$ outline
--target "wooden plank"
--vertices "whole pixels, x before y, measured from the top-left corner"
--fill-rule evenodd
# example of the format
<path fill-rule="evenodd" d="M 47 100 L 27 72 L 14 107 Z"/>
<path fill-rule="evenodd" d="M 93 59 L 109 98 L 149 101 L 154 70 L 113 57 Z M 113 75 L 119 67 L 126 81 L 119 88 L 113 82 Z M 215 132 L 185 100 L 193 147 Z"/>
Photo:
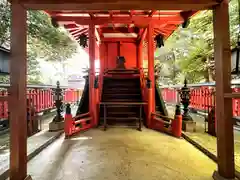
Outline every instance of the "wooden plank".
<path fill-rule="evenodd" d="M 75 22 L 81 25 L 87 25 L 91 23 L 95 24 L 96 25 L 106 25 L 110 23 L 116 24 L 114 23 L 121 24 L 135 24 L 142 27 L 147 27 L 147 26 L 150 22 L 155 25 L 166 24 L 180 24 L 184 21 L 182 17 L 178 15 L 177 15 L 173 17 L 161 17 L 160 19 L 155 17 L 138 17 L 138 16 L 130 18 L 131 17 L 116 17 L 112 18 L 106 17 L 100 17 L 92 19 L 88 17 L 81 17 L 61 16 L 57 16 L 55 17 L 58 22 L 61 23 L 61 21 L 64 25 L 64 22 Z"/>
<path fill-rule="evenodd" d="M 168 120 L 174 120 L 174 119 L 167 116 L 164 116 L 160 114 L 154 113 L 151 114 L 154 115 Z"/>
<path fill-rule="evenodd" d="M 3 101 L 8 101 L 8 96 L 1 96 L 0 98 L 0 102 Z"/>
<path fill-rule="evenodd" d="M 165 124 L 171 125 L 171 122 L 165 121 L 163 119 L 156 117 L 152 118 L 157 121 L 161 122 Z"/>
<path fill-rule="evenodd" d="M 216 113 L 217 135 L 217 144 L 218 166 L 218 172 L 222 177 L 227 178 L 234 178 L 234 143 L 233 130 L 232 111 L 232 99 L 224 97 L 225 93 L 232 93 L 230 81 L 231 77 L 231 53 L 230 46 L 229 25 L 228 0 L 223 0 L 221 5 L 216 6 L 213 10 L 214 39 L 214 54 L 216 74 Z"/>
<path fill-rule="evenodd" d="M 26 54 L 27 30 L 26 18 L 27 16 L 26 10 L 19 4 L 12 3 L 11 6 L 12 13 L 11 26 L 11 42 L 10 65 L 10 82 L 11 82 L 9 90 L 9 100 L 10 122 L 10 180 L 24 180 L 27 176 L 27 121 L 26 116 L 27 112 L 26 97 L 26 73 L 27 69 Z"/>
<path fill-rule="evenodd" d="M 238 92 L 234 93 L 225 93 L 224 96 L 226 98 L 240 98 L 240 93 Z"/>
<path fill-rule="evenodd" d="M 148 103 L 144 102 L 100 102 L 101 105 L 145 105 Z"/>
<path fill-rule="evenodd" d="M 136 38 L 102 38 L 101 41 L 104 42 L 119 42 L 117 41 L 121 42 L 125 42 L 134 43 L 136 42 Z"/>
<path fill-rule="evenodd" d="M 147 9 L 170 10 L 201 10 L 212 7 L 218 3 L 218 1 L 214 0 L 160 0 L 156 2 L 155 0 L 123 0 L 119 1 L 113 0 L 67 0 L 69 1 L 63 0 L 57 0 L 59 1 L 53 0 L 14 0 L 15 2 L 19 2 L 27 8 L 31 9 L 46 10 L 140 10 Z"/>

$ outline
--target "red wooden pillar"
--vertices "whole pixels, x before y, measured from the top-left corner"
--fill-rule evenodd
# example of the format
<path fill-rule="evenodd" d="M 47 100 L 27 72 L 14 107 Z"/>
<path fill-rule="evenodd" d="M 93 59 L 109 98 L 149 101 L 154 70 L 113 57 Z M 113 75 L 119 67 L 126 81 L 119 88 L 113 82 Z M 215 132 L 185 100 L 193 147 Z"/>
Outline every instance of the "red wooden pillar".
<path fill-rule="evenodd" d="M 26 115 L 27 111 L 26 96 L 26 79 L 27 67 L 26 54 L 27 32 L 27 26 L 26 22 L 27 14 L 25 9 L 19 4 L 14 1 L 11 5 L 12 16 L 11 17 L 11 42 L 10 65 L 10 81 L 9 98 L 10 124 L 10 180 L 24 180 L 27 175 L 27 124 Z M 16 104 L 20 105 L 16 109 Z"/>
<path fill-rule="evenodd" d="M 89 27 L 89 62 L 90 66 L 89 77 L 89 111 L 93 119 L 92 122 L 92 126 L 95 126 L 96 124 L 96 101 L 94 85 L 95 77 L 95 26 L 94 24 L 90 24 Z"/>
<path fill-rule="evenodd" d="M 148 26 L 148 37 L 147 35 L 148 43 L 148 77 L 151 82 L 151 87 L 149 88 L 148 101 L 148 127 L 151 127 L 151 113 L 154 112 L 155 112 L 155 87 L 154 70 L 154 51 L 153 34 L 153 30 L 154 30 L 152 25 L 151 22 Z"/>
<path fill-rule="evenodd" d="M 108 69 L 108 43 L 106 42 L 104 42 L 104 47 L 105 45 L 104 52 L 104 71 Z"/>
<path fill-rule="evenodd" d="M 99 93 L 100 93 L 99 95 L 101 96 L 103 81 L 104 66 L 105 62 L 104 60 L 105 52 L 105 44 L 101 42 L 100 41 L 99 49 L 100 65 L 99 81 Z M 100 101 L 100 98 L 99 99 Z"/>
<path fill-rule="evenodd" d="M 216 176 L 221 176 L 227 179 L 234 179 L 235 174 L 234 159 L 234 139 L 233 132 L 232 109 L 232 99 L 225 97 L 226 92 L 230 94 L 232 93 L 230 81 L 231 77 L 231 53 L 230 46 L 229 23 L 228 0 L 223 0 L 220 5 L 214 6 L 213 13 L 214 37 L 214 49 L 216 76 L 216 112 L 217 134 L 217 144 L 218 166 L 218 174 L 216 171 L 214 174 L 214 179 L 220 179 Z"/>
<path fill-rule="evenodd" d="M 143 60 L 143 55 L 142 57 L 143 53 L 142 50 L 143 50 L 142 46 L 143 48 L 143 44 L 141 41 L 137 46 L 137 66 L 140 70 L 142 68 Z"/>

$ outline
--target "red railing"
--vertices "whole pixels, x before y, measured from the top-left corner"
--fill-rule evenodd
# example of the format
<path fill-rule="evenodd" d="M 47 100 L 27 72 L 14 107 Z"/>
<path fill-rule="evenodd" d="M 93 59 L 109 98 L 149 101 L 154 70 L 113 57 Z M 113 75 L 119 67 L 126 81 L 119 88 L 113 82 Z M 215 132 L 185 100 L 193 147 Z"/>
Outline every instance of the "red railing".
<path fill-rule="evenodd" d="M 32 102 L 35 108 L 37 113 L 52 109 L 56 106 L 54 104 L 54 98 L 53 100 L 54 94 L 53 89 L 57 88 L 54 86 L 46 86 L 28 85 L 27 92 L 27 98 L 32 100 Z M 61 87 L 63 90 L 63 98 L 64 103 L 74 103 L 80 100 L 80 98 L 82 91 L 81 89 L 72 89 L 65 87 Z M 6 101 L 0 101 L 0 119 L 6 119 L 8 116 L 8 102 Z M 9 85 L 7 84 L 0 84 L 0 97 L 7 96 L 8 96 L 8 91 Z"/>
<path fill-rule="evenodd" d="M 206 84 L 189 84 L 188 87 L 190 88 L 191 98 L 190 106 L 189 107 L 196 110 L 201 111 L 207 112 L 211 107 L 215 106 L 215 83 L 208 83 Z M 163 98 L 166 103 L 175 104 L 180 102 L 179 91 L 183 86 L 184 85 L 177 85 L 173 86 L 161 86 Z M 233 116 L 240 116 L 240 108 L 239 103 L 240 105 L 240 99 L 233 99 L 232 103 L 233 105 Z M 235 92 L 240 92 L 240 84 L 232 84 L 232 91 Z"/>

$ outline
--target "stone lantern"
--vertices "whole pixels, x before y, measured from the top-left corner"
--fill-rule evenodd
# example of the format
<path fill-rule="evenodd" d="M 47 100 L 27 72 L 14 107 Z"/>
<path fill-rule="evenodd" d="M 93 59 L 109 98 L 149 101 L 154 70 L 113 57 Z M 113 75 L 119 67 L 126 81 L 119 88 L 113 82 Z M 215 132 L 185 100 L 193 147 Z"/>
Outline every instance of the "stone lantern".
<path fill-rule="evenodd" d="M 54 91 L 53 98 L 55 102 L 56 110 L 56 114 L 54 118 L 53 117 L 53 121 L 49 124 L 49 130 L 52 131 L 62 130 L 64 127 L 64 121 L 63 121 L 64 119 L 61 113 L 63 112 L 63 107 L 62 109 L 63 103 L 63 91 L 60 87 L 60 83 L 61 82 L 57 81 L 57 87 L 52 91 Z"/>
<path fill-rule="evenodd" d="M 187 81 L 185 77 L 184 84 L 184 85 L 179 92 L 180 94 L 181 102 L 183 106 L 183 116 L 182 114 L 183 122 L 183 126 L 182 124 L 183 130 L 188 131 L 194 131 L 192 132 L 196 131 L 196 122 L 194 122 L 192 118 L 189 114 L 189 108 L 188 108 L 189 106 L 191 97 L 190 90 L 187 86 Z"/>

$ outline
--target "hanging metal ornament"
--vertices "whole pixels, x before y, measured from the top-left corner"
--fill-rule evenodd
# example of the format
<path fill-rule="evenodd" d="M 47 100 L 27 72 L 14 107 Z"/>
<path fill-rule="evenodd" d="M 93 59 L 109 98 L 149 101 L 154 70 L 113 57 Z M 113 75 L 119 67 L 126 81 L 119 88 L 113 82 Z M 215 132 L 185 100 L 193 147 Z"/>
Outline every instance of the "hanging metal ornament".
<path fill-rule="evenodd" d="M 164 46 L 163 36 L 160 34 L 158 34 L 154 39 L 156 42 L 156 47 L 158 48 L 162 48 L 160 47 Z"/>
<path fill-rule="evenodd" d="M 58 28 L 59 26 L 59 25 L 56 18 L 54 17 L 51 18 L 51 23 L 53 27 Z"/>
<path fill-rule="evenodd" d="M 83 47 L 84 48 L 88 47 L 88 39 L 87 35 L 83 34 L 82 33 L 79 37 L 79 45 Z"/>

